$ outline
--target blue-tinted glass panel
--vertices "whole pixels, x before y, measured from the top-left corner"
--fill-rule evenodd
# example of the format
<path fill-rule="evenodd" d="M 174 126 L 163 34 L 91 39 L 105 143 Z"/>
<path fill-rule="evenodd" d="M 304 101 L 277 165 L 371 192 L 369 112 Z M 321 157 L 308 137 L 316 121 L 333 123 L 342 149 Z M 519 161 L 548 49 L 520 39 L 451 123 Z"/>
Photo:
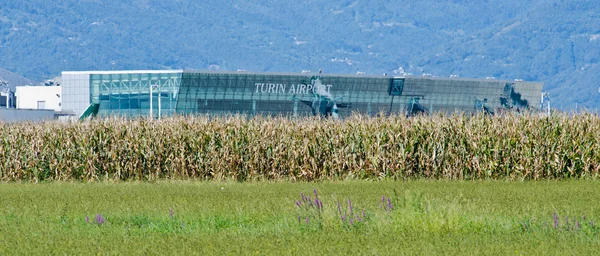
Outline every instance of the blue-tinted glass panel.
<path fill-rule="evenodd" d="M 127 116 L 148 116 L 151 111 L 153 116 L 174 114 L 181 81 L 181 73 L 133 73 L 131 74 L 95 74 L 90 76 L 90 85 L 91 99 L 92 103 L 100 103 L 98 116 L 120 115 Z"/>

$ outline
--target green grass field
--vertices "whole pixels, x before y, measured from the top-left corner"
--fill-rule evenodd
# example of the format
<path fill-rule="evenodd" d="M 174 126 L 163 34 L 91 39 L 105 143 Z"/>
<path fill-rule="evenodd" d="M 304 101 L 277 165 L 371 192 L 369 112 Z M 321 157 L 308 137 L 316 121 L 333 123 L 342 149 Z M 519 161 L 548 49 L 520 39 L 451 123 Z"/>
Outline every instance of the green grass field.
<path fill-rule="evenodd" d="M 597 181 L 571 181 L 520 182 L 480 181 L 461 182 L 439 181 L 376 182 L 360 181 L 309 183 L 278 182 L 274 183 L 195 182 L 123 183 L 50 183 L 46 184 L 0 183 L 0 255 L 110 254 L 116 255 L 133 254 L 169 255 L 184 254 L 238 254 L 326 254 L 333 255 L 356 254 L 392 255 L 403 254 L 476 254 L 525 255 L 548 254 L 559 255 L 572 254 L 591 255 L 600 251 L 600 186 Z M 296 205 L 301 193 L 314 199 L 313 189 L 317 189 L 323 208 L 307 205 L 306 200 L 300 207 Z M 97 224 L 97 214 L 104 218 L 104 223 Z M 349 198 L 352 204 L 353 218 L 350 218 Z M 339 212 L 347 216 L 343 222 Z"/>

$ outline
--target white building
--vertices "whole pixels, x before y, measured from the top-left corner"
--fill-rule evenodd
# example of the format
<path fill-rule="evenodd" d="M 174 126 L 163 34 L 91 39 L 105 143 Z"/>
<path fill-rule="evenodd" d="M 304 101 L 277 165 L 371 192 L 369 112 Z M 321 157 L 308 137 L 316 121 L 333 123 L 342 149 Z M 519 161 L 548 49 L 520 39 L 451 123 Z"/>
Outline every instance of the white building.
<path fill-rule="evenodd" d="M 15 95 L 16 97 L 16 109 L 40 109 L 60 111 L 62 110 L 62 86 L 17 86 Z"/>

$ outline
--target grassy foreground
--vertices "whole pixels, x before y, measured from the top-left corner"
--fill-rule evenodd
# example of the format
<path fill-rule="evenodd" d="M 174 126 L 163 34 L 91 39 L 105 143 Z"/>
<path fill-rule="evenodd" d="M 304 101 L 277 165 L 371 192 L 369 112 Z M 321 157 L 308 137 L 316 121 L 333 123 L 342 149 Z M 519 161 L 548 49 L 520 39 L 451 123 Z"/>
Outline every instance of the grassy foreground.
<path fill-rule="evenodd" d="M 100 183 L 0 184 L 0 255 L 27 254 L 157 254 L 164 255 L 187 254 L 336 254 L 513 254 L 517 255 L 550 254 L 592 254 L 600 250 L 600 194 L 598 181 L 496 182 L 482 181 L 462 182 L 434 181 L 385 182 L 351 182 L 299 183 L 265 183 L 172 182 L 150 183 Z M 317 190 L 322 208 L 301 199 L 300 192 L 314 202 L 313 188 Z M 352 204 L 353 217 L 350 216 L 349 198 Z"/>

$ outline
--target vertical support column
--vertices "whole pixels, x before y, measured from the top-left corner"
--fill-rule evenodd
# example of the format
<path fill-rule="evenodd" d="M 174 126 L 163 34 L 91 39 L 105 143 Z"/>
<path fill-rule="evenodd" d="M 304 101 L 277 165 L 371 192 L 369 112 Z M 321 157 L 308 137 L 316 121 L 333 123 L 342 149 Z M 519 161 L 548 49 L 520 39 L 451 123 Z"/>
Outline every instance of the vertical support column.
<path fill-rule="evenodd" d="M 153 86 L 151 81 L 149 79 L 148 83 L 149 89 L 149 117 L 152 118 L 153 118 Z"/>
<path fill-rule="evenodd" d="M 158 118 L 160 121 L 161 117 L 161 98 L 162 94 L 161 90 L 160 81 L 159 79 L 157 88 L 158 90 Z"/>
<path fill-rule="evenodd" d="M 174 88 L 174 78 L 170 78 L 172 79 L 167 80 L 167 96 L 169 103 L 169 114 L 172 115 L 175 113 L 175 108 L 173 102 L 174 94 L 171 96 L 175 89 Z"/>
<path fill-rule="evenodd" d="M 293 108 L 293 115 L 295 119 L 297 117 L 298 103 L 295 99 L 294 101 Z"/>

